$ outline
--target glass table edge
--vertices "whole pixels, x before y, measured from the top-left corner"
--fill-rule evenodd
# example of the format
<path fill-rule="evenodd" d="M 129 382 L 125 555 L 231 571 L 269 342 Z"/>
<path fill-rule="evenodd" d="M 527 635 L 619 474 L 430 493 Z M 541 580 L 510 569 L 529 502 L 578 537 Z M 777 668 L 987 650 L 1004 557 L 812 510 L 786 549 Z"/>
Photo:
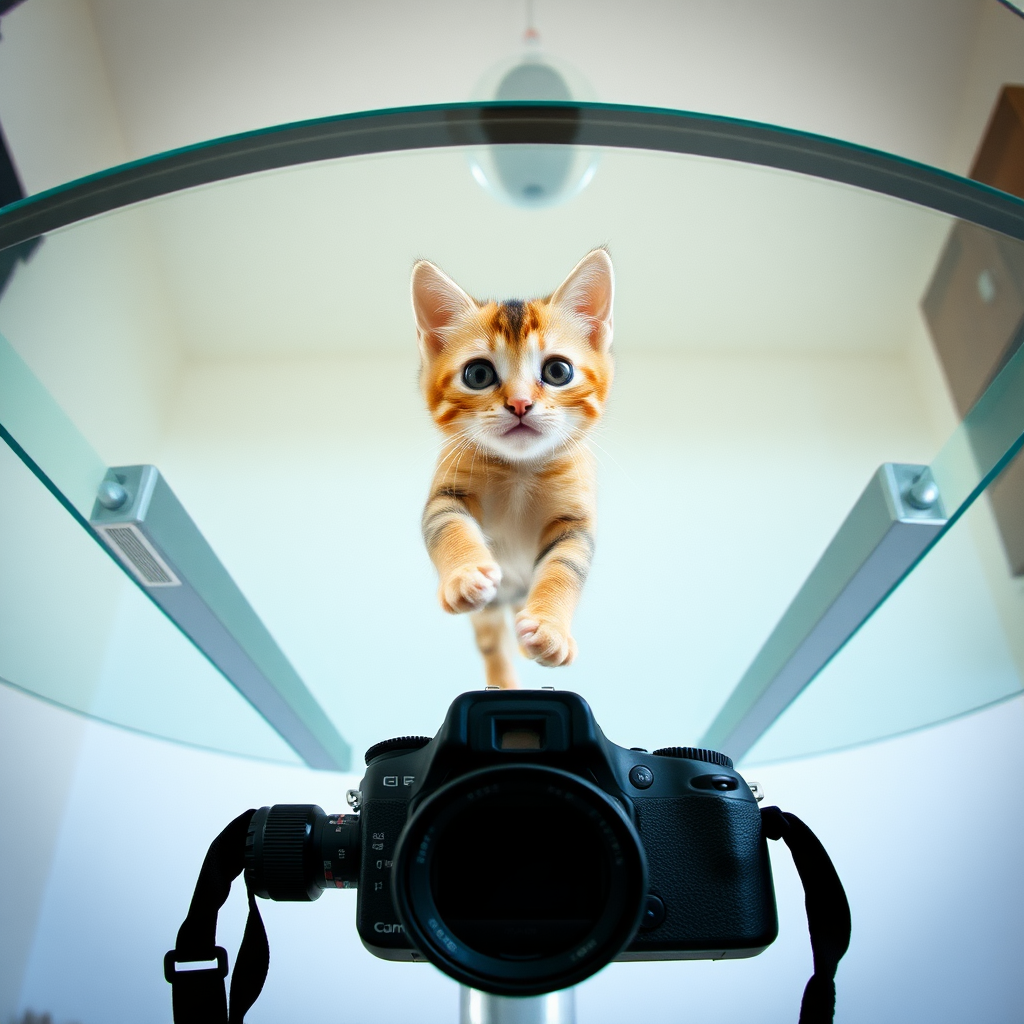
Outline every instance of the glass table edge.
<path fill-rule="evenodd" d="M 0 685 L 29 698 L 85 720 L 140 736 L 206 753 L 306 770 L 324 770 L 311 768 L 296 756 L 296 760 L 288 760 L 255 753 L 214 746 L 176 737 L 105 717 L 61 701 L 4 677 L 0 675 Z M 335 774 L 352 774 L 351 769 L 347 771 L 336 771 Z"/>
<path fill-rule="evenodd" d="M 528 103 L 495 101 L 423 105 L 354 112 L 281 124 L 200 142 L 117 165 L 21 199 L 0 209 L 0 251 L 84 219 L 184 189 L 270 169 L 356 155 L 492 144 L 543 143 L 544 139 L 526 131 L 549 128 L 559 120 L 585 130 L 579 140 L 551 140 L 554 144 L 593 145 L 709 156 L 783 169 L 890 195 L 1024 240 L 1024 200 L 951 172 L 880 150 L 802 130 L 713 114 L 625 104 L 537 101 Z M 498 141 L 458 136 L 458 132 L 477 127 L 488 114 L 498 115 L 502 133 L 518 132 Z M 309 147 L 343 142 L 349 143 L 347 151 L 309 154 Z M 587 132 L 606 134 L 589 139 Z"/>
<path fill-rule="evenodd" d="M 1016 700 L 1024 700 L 1024 689 L 1005 694 L 978 706 L 917 725 L 864 739 L 837 745 L 829 745 L 787 754 L 762 758 L 757 757 L 755 747 L 750 752 L 753 756 L 743 755 L 736 764 L 745 774 L 752 770 L 770 767 L 858 750 L 869 746 L 913 736 L 930 729 L 952 724 L 973 715 L 988 711 Z"/>

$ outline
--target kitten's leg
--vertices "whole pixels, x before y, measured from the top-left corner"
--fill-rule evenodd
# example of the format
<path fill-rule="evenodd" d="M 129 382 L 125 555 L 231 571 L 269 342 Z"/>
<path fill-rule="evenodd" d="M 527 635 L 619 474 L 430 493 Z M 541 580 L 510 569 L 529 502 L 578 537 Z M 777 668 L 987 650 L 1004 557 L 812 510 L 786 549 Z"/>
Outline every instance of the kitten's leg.
<path fill-rule="evenodd" d="M 514 649 L 509 628 L 506 608 L 502 605 L 492 604 L 472 614 L 471 618 L 478 646 L 484 660 L 487 685 L 505 688 L 517 688 L 518 682 L 513 663 Z"/>
<path fill-rule="evenodd" d="M 467 493 L 450 487 L 441 487 L 434 490 L 424 509 L 422 527 L 426 547 L 439 575 L 439 600 L 444 610 L 451 613 L 469 612 L 481 609 L 495 598 L 502 576 L 502 571 L 489 550 L 474 513 L 475 499 Z"/>
<path fill-rule="evenodd" d="M 541 537 L 541 549 L 536 562 L 534 580 L 525 605 L 515 618 L 516 633 L 523 653 L 543 666 L 556 666 L 570 664 L 578 651 L 570 632 L 573 615 L 589 570 L 594 548 L 593 535 L 589 519 L 575 516 L 571 521 L 556 519 L 546 527 Z"/>

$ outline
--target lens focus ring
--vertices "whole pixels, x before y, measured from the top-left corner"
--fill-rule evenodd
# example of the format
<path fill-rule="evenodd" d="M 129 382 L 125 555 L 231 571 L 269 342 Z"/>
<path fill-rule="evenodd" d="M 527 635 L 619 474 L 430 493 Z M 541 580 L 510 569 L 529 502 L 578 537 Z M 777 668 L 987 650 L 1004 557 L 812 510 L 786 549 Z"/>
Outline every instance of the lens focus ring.
<path fill-rule="evenodd" d="M 317 805 L 276 805 L 262 808 L 253 815 L 246 843 L 246 880 L 257 896 L 278 901 L 313 901 L 320 895 L 321 889 L 311 877 L 310 862 L 313 828 L 318 816 L 323 817 L 324 811 Z"/>

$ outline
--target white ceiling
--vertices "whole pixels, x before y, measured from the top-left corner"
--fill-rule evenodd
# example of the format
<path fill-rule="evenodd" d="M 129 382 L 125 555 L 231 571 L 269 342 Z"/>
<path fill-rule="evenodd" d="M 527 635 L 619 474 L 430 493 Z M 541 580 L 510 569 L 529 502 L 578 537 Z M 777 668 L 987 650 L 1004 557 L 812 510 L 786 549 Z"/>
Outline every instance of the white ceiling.
<path fill-rule="evenodd" d="M 160 201 L 149 211 L 156 263 L 184 353 L 209 357 L 408 349 L 407 272 L 413 258 L 432 257 L 481 296 L 548 292 L 587 247 L 610 242 L 619 268 L 618 343 L 719 351 L 899 351 L 904 345 L 944 233 L 942 220 L 884 199 L 773 172 L 637 154 L 609 154 L 588 190 L 564 207 L 541 213 L 503 208 L 474 186 L 458 153 L 299 169 Z M 119 162 L 233 132 L 342 111 L 466 99 L 486 70 L 518 51 L 525 17 L 525 0 L 385 0 L 375 3 L 249 0 L 30 0 L 4 17 L 0 61 L 0 120 L 30 192 Z M 536 21 L 547 51 L 577 67 L 591 81 L 598 99 L 706 111 L 815 131 L 963 171 L 1001 81 L 1024 78 L 1024 22 L 994 0 L 756 0 L 614 3 L 603 0 L 536 0 Z"/>
<path fill-rule="evenodd" d="M 536 20 L 544 45 L 588 76 L 600 100 L 699 110 L 755 119 L 828 134 L 939 164 L 946 160 L 984 7 L 996 0 L 746 0 L 683 2 L 676 0 L 536 0 Z M 520 45 L 526 0 L 378 0 L 374 3 L 253 0 L 92 0 L 95 24 L 130 155 L 137 156 L 205 138 L 280 122 L 359 109 L 467 99 L 485 70 Z"/>
<path fill-rule="evenodd" d="M 525 17 L 525 0 L 378 0 L 374 3 L 302 0 L 29 0 L 4 17 L 0 58 L 0 118 L 31 191 L 48 186 L 122 159 L 138 157 L 193 142 L 276 123 L 361 109 L 466 99 L 487 69 L 519 48 Z M 748 118 L 813 131 L 887 150 L 964 173 L 1001 82 L 1024 79 L 1024 22 L 995 0 L 640 0 L 536 0 L 536 20 L 545 49 L 576 66 L 591 82 L 598 99 L 688 109 Z M 111 109 L 108 119 L 97 110 L 106 103 Z"/>

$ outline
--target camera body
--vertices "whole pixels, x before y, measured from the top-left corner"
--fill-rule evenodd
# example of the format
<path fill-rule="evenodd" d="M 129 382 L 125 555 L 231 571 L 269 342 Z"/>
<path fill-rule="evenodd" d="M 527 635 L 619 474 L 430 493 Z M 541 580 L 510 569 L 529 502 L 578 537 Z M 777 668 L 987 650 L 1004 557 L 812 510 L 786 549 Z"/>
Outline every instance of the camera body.
<path fill-rule="evenodd" d="M 709 959 L 751 957 L 761 952 L 777 937 L 777 917 L 769 862 L 758 805 L 745 781 L 721 754 L 692 748 L 671 748 L 655 753 L 620 747 L 605 738 L 585 700 L 571 691 L 512 691 L 467 692 L 455 700 L 435 738 L 401 738 L 380 743 L 367 752 L 367 769 L 360 786 L 361 863 L 358 881 L 357 930 L 364 945 L 378 957 L 393 960 L 423 960 L 395 909 L 394 872 L 398 840 L 415 810 L 450 780 L 484 769 L 511 763 L 538 764 L 572 774 L 598 787 L 619 805 L 635 829 L 646 861 L 647 881 L 639 928 L 616 960 Z M 517 826 L 522 829 L 534 827 L 527 812 Z"/>
<path fill-rule="evenodd" d="M 466 692 L 454 701 L 437 736 L 389 739 L 370 748 L 354 814 L 328 815 L 314 805 L 274 805 L 254 812 L 247 831 L 246 880 L 255 895 L 276 900 L 313 900 L 326 888 L 357 888 L 356 926 L 363 944 L 378 958 L 430 962 L 463 984 L 499 995 L 533 996 L 578 984 L 612 960 L 743 958 L 761 953 L 777 936 L 777 917 L 767 848 L 756 798 L 726 756 L 698 748 L 625 749 L 607 740 L 581 696 L 564 690 Z"/>

